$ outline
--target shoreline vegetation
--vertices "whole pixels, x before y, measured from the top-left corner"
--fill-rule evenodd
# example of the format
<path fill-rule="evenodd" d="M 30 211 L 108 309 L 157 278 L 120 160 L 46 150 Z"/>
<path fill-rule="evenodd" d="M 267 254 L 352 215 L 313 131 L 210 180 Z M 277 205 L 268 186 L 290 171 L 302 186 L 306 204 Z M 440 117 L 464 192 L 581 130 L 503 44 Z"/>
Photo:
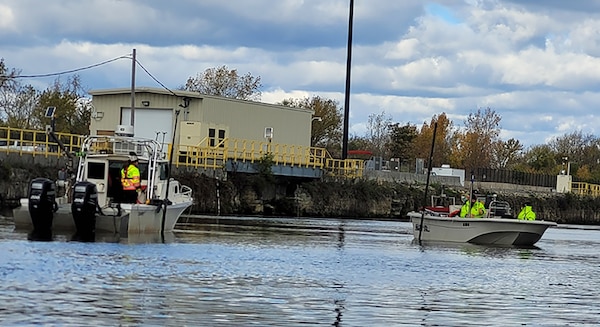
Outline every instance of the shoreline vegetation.
<path fill-rule="evenodd" d="M 407 220 L 406 213 L 417 209 L 423 205 L 425 185 L 409 183 L 385 182 L 365 179 L 349 180 L 306 180 L 278 177 L 268 174 L 232 174 L 225 180 L 220 180 L 192 171 L 181 171 L 174 173 L 174 177 L 192 188 L 195 200 L 187 215 L 212 215 L 233 216 L 237 215 L 291 217 L 316 217 L 360 219 Z M 498 199 L 509 202 L 515 216 L 523 203 L 530 202 L 537 214 L 538 220 L 549 220 L 561 224 L 600 225 L 600 198 L 567 193 L 500 191 L 478 189 L 481 194 L 498 194 Z M 0 198 L 4 210 L 16 204 L 21 197 L 27 197 L 28 184 L 31 179 L 37 177 L 55 178 L 57 169 L 50 167 L 35 166 L 28 169 L 9 167 L 0 164 Z M 449 196 L 454 196 L 458 202 L 461 193 L 469 191 L 465 188 L 444 188 L 444 192 Z M 428 192 L 428 196 L 440 194 L 443 186 L 432 184 Z"/>

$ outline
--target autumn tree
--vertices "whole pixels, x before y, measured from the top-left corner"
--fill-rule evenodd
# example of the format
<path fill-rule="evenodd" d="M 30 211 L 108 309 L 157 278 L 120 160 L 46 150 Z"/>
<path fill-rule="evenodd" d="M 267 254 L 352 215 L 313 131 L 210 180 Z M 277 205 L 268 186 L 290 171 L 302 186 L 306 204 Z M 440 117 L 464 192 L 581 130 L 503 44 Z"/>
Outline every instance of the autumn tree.
<path fill-rule="evenodd" d="M 478 168 L 491 168 L 494 155 L 492 153 L 497 146 L 497 142 L 499 142 L 500 126 L 501 117 L 492 109 L 487 108 L 484 110 L 478 109 L 476 113 L 470 113 L 464 123 L 464 130 L 457 133 L 452 152 L 452 160 L 457 167 L 463 167 L 468 174 Z"/>
<path fill-rule="evenodd" d="M 576 177 L 587 180 L 591 174 L 592 170 L 597 170 L 600 168 L 598 162 L 600 158 L 600 143 L 594 135 L 590 134 L 584 134 L 580 131 L 575 131 L 571 133 L 568 133 L 549 142 L 549 146 L 556 153 L 556 161 L 565 161 L 570 163 L 572 169 L 571 171 Z M 589 174 L 585 174 L 585 178 L 577 173 L 582 166 L 587 166 L 591 173 Z"/>
<path fill-rule="evenodd" d="M 445 113 L 443 113 L 438 116 L 433 116 L 429 124 L 424 123 L 414 141 L 415 158 L 429 159 L 435 123 L 437 123 L 435 142 L 432 165 L 434 167 L 439 167 L 443 164 L 449 164 L 450 162 L 451 141 L 453 136 L 453 124 L 447 117 Z"/>
<path fill-rule="evenodd" d="M 286 106 L 305 109 L 314 111 L 311 129 L 311 146 L 327 148 L 331 155 L 339 156 L 340 151 L 340 147 L 342 135 L 342 110 L 337 101 L 323 98 L 318 96 L 313 96 L 300 99 L 287 99 L 278 104 Z"/>
<path fill-rule="evenodd" d="M 189 77 L 185 85 L 182 89 L 189 91 L 198 92 L 202 94 L 220 96 L 237 99 L 259 101 L 261 96 L 260 88 L 262 87 L 260 76 L 255 77 L 249 73 L 243 76 L 239 75 L 236 69 L 229 69 L 226 65 L 216 68 L 209 68 L 193 77 Z"/>

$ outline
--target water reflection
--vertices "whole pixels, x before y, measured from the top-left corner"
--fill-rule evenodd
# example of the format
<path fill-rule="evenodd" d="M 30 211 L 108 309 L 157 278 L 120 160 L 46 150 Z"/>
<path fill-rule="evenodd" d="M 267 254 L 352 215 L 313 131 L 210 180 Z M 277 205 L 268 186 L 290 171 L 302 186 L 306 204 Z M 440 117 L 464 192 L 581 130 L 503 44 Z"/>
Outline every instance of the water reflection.
<path fill-rule="evenodd" d="M 422 246 L 413 243 L 412 228 L 408 223 L 333 219 L 208 218 L 201 222 L 188 220 L 177 232 L 163 235 L 133 235 L 124 239 L 118 235 L 96 234 L 93 242 L 73 242 L 70 235 L 53 235 L 53 242 L 30 242 L 26 233 L 13 230 L 10 221 L 0 221 L 0 300 L 2 304 L 2 325 L 213 326 L 279 326 L 283 325 L 336 326 L 459 326 L 476 325 L 499 326 L 526 325 L 543 326 L 594 325 L 600 310 L 597 306 L 600 281 L 593 277 L 600 273 L 599 231 L 581 230 L 549 230 L 535 248 L 490 247 L 466 244 L 429 244 Z"/>

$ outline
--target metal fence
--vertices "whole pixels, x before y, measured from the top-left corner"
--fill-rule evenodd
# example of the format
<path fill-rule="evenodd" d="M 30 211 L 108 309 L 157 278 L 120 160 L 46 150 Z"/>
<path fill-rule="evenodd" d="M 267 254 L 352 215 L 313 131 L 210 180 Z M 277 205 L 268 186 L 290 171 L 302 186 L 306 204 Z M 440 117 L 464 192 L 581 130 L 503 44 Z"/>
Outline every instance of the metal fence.
<path fill-rule="evenodd" d="M 547 187 L 556 187 L 556 175 L 541 174 L 529 173 L 511 170 L 483 168 L 477 168 L 472 174 L 475 181 L 486 182 L 509 183 L 509 184 L 524 185 Z M 470 180 L 470 173 L 465 179 Z"/>

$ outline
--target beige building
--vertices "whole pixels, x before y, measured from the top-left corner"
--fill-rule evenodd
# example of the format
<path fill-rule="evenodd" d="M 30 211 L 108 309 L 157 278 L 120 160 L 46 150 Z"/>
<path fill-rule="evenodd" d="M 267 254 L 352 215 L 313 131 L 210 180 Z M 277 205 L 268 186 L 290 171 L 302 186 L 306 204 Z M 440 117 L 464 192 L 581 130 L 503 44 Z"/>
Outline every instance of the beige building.
<path fill-rule="evenodd" d="M 134 136 L 154 139 L 169 145 L 175 135 L 175 144 L 187 146 L 196 146 L 207 141 L 212 145 L 217 144 L 225 139 L 238 139 L 306 147 L 310 147 L 310 137 L 313 112 L 309 110 L 293 108 L 277 105 L 212 96 L 186 91 L 168 91 L 162 88 L 136 88 L 135 96 L 134 123 Z M 118 125 L 131 125 L 131 89 L 126 88 L 91 90 L 93 109 L 90 130 L 92 135 L 112 134 Z"/>

